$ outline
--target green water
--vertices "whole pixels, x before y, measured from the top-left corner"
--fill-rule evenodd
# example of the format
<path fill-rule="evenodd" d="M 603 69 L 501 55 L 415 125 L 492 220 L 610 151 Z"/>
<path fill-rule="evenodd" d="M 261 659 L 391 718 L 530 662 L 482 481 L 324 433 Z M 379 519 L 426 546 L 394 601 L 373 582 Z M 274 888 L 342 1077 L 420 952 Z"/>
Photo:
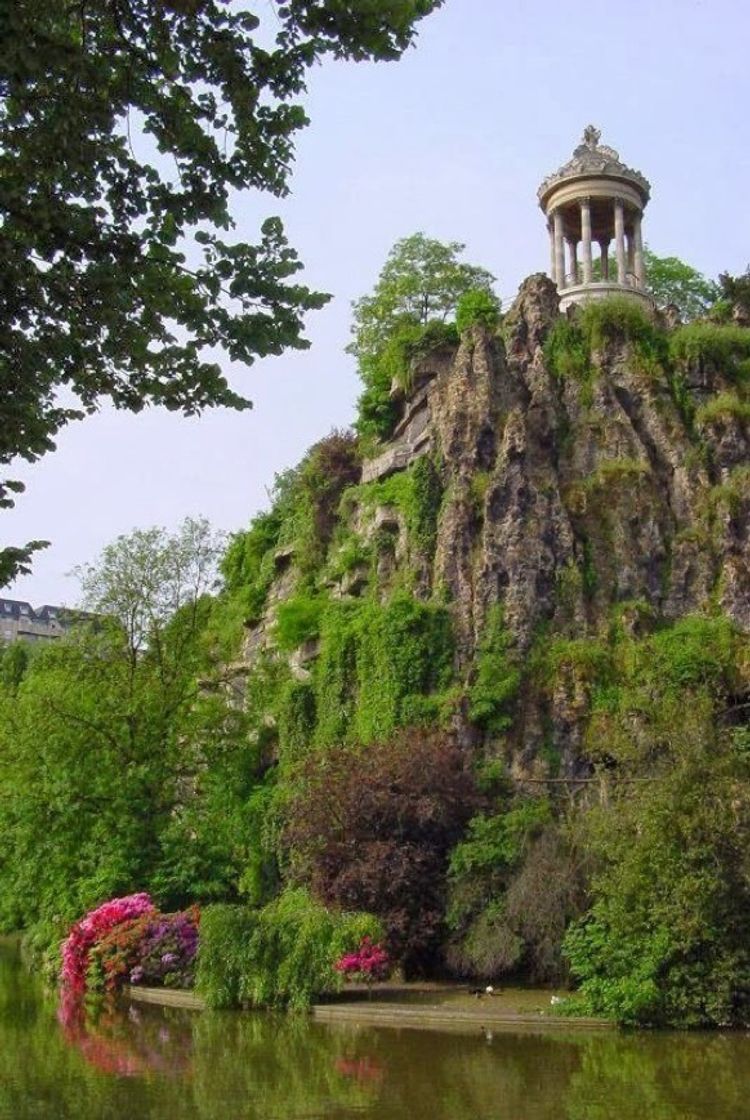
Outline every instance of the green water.
<path fill-rule="evenodd" d="M 750 1035 L 563 1034 L 536 1035 L 505 1033 L 464 1035 L 315 1024 L 305 1019 L 264 1015 L 200 1014 L 140 1006 L 101 1016 L 96 1023 L 60 1022 L 54 1005 L 29 978 L 10 949 L 0 947 L 0 1120 L 198 1120 L 343 1120 L 356 1117 L 366 1120 L 647 1120 L 739 1120 L 750 1115 Z"/>

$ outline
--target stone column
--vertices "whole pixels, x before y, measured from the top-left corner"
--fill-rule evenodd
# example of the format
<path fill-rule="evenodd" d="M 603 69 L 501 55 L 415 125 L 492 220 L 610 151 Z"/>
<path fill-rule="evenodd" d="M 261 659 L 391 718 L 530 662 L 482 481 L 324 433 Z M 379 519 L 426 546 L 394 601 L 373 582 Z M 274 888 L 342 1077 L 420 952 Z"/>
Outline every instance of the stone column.
<path fill-rule="evenodd" d="M 592 281 L 592 251 L 591 228 L 591 215 L 590 200 L 584 197 L 580 202 L 582 238 L 582 264 L 583 274 L 582 279 L 584 284 L 590 284 Z"/>
<path fill-rule="evenodd" d="M 573 236 L 567 239 L 569 259 L 569 274 L 571 285 L 578 285 L 577 240 Z"/>
<path fill-rule="evenodd" d="M 609 279 L 609 240 L 599 240 L 601 264 L 601 279 L 605 281 Z"/>
<path fill-rule="evenodd" d="M 617 283 L 624 286 L 626 283 L 626 255 L 624 225 L 624 211 L 622 199 L 616 198 L 614 206 L 615 232 L 617 267 Z"/>
<path fill-rule="evenodd" d="M 626 234 L 627 262 L 627 277 L 628 283 L 633 284 L 635 283 L 634 261 L 634 238 L 632 233 Z"/>
<path fill-rule="evenodd" d="M 642 237 L 641 214 L 636 214 L 634 225 L 634 268 L 636 279 L 636 284 L 639 289 L 644 289 L 646 285 L 646 279 Z"/>
<path fill-rule="evenodd" d="M 554 278 L 559 290 L 565 288 L 565 263 L 562 212 L 558 209 L 553 212 L 554 248 L 555 246 L 555 274 Z"/>
<path fill-rule="evenodd" d="M 550 276 L 552 280 L 556 282 L 556 264 L 555 243 L 554 230 L 551 218 L 548 222 L 548 229 L 550 241 Z"/>

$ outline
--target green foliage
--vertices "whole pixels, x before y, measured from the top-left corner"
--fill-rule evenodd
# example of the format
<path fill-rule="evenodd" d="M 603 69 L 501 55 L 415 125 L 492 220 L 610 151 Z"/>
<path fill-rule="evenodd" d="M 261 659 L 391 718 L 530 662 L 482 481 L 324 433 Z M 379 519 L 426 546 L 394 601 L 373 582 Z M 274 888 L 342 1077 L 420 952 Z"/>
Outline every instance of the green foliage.
<path fill-rule="evenodd" d="M 326 569 L 326 576 L 333 581 L 337 581 L 358 568 L 369 567 L 372 561 L 372 549 L 369 543 L 364 541 L 358 534 L 343 530 L 336 538 L 331 551 Z"/>
<path fill-rule="evenodd" d="M 548 687 L 565 675 L 569 675 L 582 682 L 590 684 L 607 682 L 612 676 L 612 651 L 605 642 L 598 638 L 557 639 L 549 640 L 545 638 L 533 655 L 532 664 L 535 672 Z"/>
<path fill-rule="evenodd" d="M 550 370 L 561 382 L 571 381 L 580 384 L 582 402 L 587 406 L 591 404 L 596 368 L 594 358 L 612 344 L 626 342 L 632 347 L 634 358 L 640 371 L 650 378 L 666 376 L 667 346 L 665 336 L 656 326 L 650 315 L 638 304 L 624 297 L 613 296 L 606 299 L 593 301 L 578 309 L 574 320 L 561 316 L 552 327 L 545 344 L 545 361 Z"/>
<path fill-rule="evenodd" d="M 551 821 L 551 805 L 545 798 L 527 800 L 506 811 L 489 816 L 481 814 L 470 821 L 464 838 L 452 852 L 450 860 L 450 875 L 455 881 L 478 873 L 501 873 L 517 864 L 532 833 Z"/>
<path fill-rule="evenodd" d="M 382 933 L 380 924 L 369 915 L 328 910 L 316 902 L 303 889 L 288 889 L 262 909 L 222 906 L 208 907 L 202 914 L 197 971 L 197 987 L 210 1007 L 287 1007 L 293 1010 L 305 1010 L 318 995 L 337 990 L 341 985 L 341 977 L 332 967 L 344 953 L 355 950 L 365 935 L 378 939 Z"/>
<path fill-rule="evenodd" d="M 248 597 L 251 604 L 255 594 L 261 604 L 251 613 L 254 618 L 262 607 L 273 570 L 272 565 L 263 563 L 278 543 L 281 523 L 278 509 L 254 517 L 248 530 L 232 534 L 221 561 L 220 568 L 224 583 L 224 589 L 229 595 L 242 591 L 252 591 Z"/>
<path fill-rule="evenodd" d="M 301 593 L 279 603 L 276 614 L 276 621 L 274 629 L 274 639 L 279 649 L 286 651 L 294 650 L 305 642 L 318 636 L 323 613 L 326 608 L 327 600 L 324 596 L 305 595 Z"/>
<path fill-rule="evenodd" d="M 422 456 L 406 470 L 397 472 L 384 479 L 349 488 L 342 499 L 342 511 L 345 515 L 356 503 L 361 506 L 366 516 L 372 516 L 378 507 L 393 507 L 403 515 L 409 535 L 410 542 L 416 551 L 427 557 L 433 554 L 439 513 L 443 495 L 443 487 L 436 464 L 430 457 Z"/>
<path fill-rule="evenodd" d="M 456 327 L 460 334 L 474 324 L 479 324 L 490 330 L 496 329 L 500 320 L 500 304 L 494 293 L 483 288 L 466 290 L 459 298 L 456 307 Z"/>
<path fill-rule="evenodd" d="M 196 679 L 203 666 L 203 636 L 208 613 L 202 582 L 210 581 L 214 554 L 212 538 L 191 525 L 169 554 L 171 539 L 164 534 L 136 533 L 105 550 L 100 566 L 86 569 L 86 590 L 91 606 L 117 616 L 80 629 L 35 654 L 22 677 L 0 688 L 0 873 L 1 923 L 37 927 L 40 941 L 59 935 L 58 920 L 71 920 L 105 897 L 151 888 L 164 904 L 176 906 L 199 899 L 233 897 L 243 845 L 238 809 L 252 786 L 256 758 L 247 741 L 245 718 L 222 692 L 200 694 Z"/>
<path fill-rule="evenodd" d="M 561 316 L 555 322 L 546 339 L 544 348 L 545 362 L 550 371 L 561 381 L 574 381 L 584 384 L 591 380 L 592 372 L 589 349 L 581 327 L 566 317 Z"/>
<path fill-rule="evenodd" d="M 734 277 L 727 273 L 719 274 L 719 284 L 723 301 L 728 304 L 730 309 L 737 307 L 746 317 L 750 316 L 750 265 L 743 274 Z"/>
<path fill-rule="evenodd" d="M 405 593 L 396 593 L 385 605 L 370 600 L 357 604 L 332 604 L 323 617 L 321 631 L 321 651 L 315 673 L 318 722 L 316 738 L 321 745 L 344 740 L 366 742 L 389 735 L 395 728 L 411 720 L 418 709 L 414 699 L 440 692 L 450 684 L 453 668 L 453 635 L 449 612 L 443 606 L 421 603 Z"/>
<path fill-rule="evenodd" d="M 447 951 L 450 964 L 464 973 L 487 979 L 520 968 L 539 981 L 562 980 L 565 970 L 559 954 L 563 936 L 570 919 L 581 913 L 583 874 L 569 837 L 554 821 L 551 804 L 545 797 L 513 801 L 505 811 L 479 815 L 470 822 L 465 836 L 451 854 L 448 877 L 449 901 L 447 920 L 453 934 Z"/>
<path fill-rule="evenodd" d="M 406 395 L 413 391 L 413 364 L 414 360 L 446 345 L 455 346 L 458 342 L 458 334 L 456 328 L 439 320 L 432 320 L 424 324 L 405 322 L 395 328 L 394 332 L 385 345 L 379 358 L 383 371 L 387 376 L 389 389 L 394 382 Z"/>
<path fill-rule="evenodd" d="M 503 606 L 497 605 L 490 609 L 482 640 L 479 645 L 475 679 L 469 690 L 469 717 L 492 734 L 500 734 L 509 728 L 512 722 L 512 710 L 521 682 L 521 674 L 513 648 L 512 636 L 505 627 Z"/>
<path fill-rule="evenodd" d="M 671 712 L 676 732 L 671 750 L 646 782 L 619 788 L 612 807 L 591 815 L 588 841 L 601 866 L 593 881 L 594 901 L 589 913 L 566 937 L 565 950 L 580 981 L 584 1009 L 629 1023 L 684 1026 L 745 1026 L 750 1020 L 750 961 L 746 933 L 750 912 L 750 888 L 746 860 L 750 815 L 748 758 L 733 750 L 732 737 L 715 727 L 710 704 L 698 702 Z"/>
<path fill-rule="evenodd" d="M 309 751 L 314 741 L 316 718 L 316 701 L 314 688 L 310 683 L 291 680 L 286 686 L 281 697 L 279 720 L 279 738 L 283 762 L 300 759 Z"/>
<path fill-rule="evenodd" d="M 297 282 L 300 263 L 277 217 L 263 221 L 256 244 L 233 241 L 230 196 L 250 187 L 279 197 L 287 192 L 296 132 L 308 123 L 298 98 L 310 67 L 325 57 L 396 59 L 413 39 L 415 23 L 435 8 L 440 0 L 400 0 L 351 13 L 338 4 L 290 4 L 258 16 L 244 4 L 204 3 L 154 6 L 149 0 L 132 0 L 124 6 L 95 0 L 72 15 L 62 0 L 46 4 L 14 3 L 4 17 L 1 52 L 0 146 L 4 161 L 0 199 L 6 238 L 2 264 L 8 284 L 2 315 L 4 367 L 0 381 L 14 389 L 2 397 L 0 463 L 44 455 L 63 424 L 95 409 L 102 398 L 134 412 L 153 402 L 191 415 L 212 404 L 244 409 L 249 403 L 230 388 L 211 350 L 248 366 L 258 357 L 308 345 L 302 335 L 303 315 L 328 300 Z M 0 553 L 0 580 L 25 566 L 38 541 Z M 140 146 L 123 123 L 133 119 L 154 143 Z M 0 497 L 23 487 L 3 482 Z M 57 390 L 66 386 L 65 404 Z"/>
<path fill-rule="evenodd" d="M 219 661 L 235 657 L 245 626 L 259 623 L 266 608 L 270 587 L 278 574 L 277 551 L 282 547 L 289 550 L 288 561 L 293 562 L 297 574 L 308 587 L 319 570 L 336 524 L 336 513 L 343 490 L 355 483 L 361 474 L 357 442 L 350 432 L 334 430 L 309 449 L 299 466 L 277 475 L 271 495 L 272 505 L 270 511 L 257 515 L 247 531 L 233 534 L 220 566 L 224 582 L 223 590 L 214 607 L 206 643 Z M 305 631 L 304 604 L 296 603 L 299 610 L 289 609 L 289 635 L 285 631 L 286 619 L 281 622 L 281 641 L 296 643 L 295 628 Z M 306 637 L 314 634 L 315 605 L 308 603 Z"/>
<path fill-rule="evenodd" d="M 646 248 L 644 254 L 648 290 L 658 306 L 663 308 L 669 304 L 677 306 L 683 318 L 688 321 L 706 314 L 720 295 L 720 287 L 713 281 L 709 280 L 694 268 L 676 257 L 661 257 Z"/>
<path fill-rule="evenodd" d="M 601 350 L 610 342 L 624 340 L 637 344 L 641 348 L 663 353 L 663 336 L 656 326 L 651 316 L 640 304 L 625 297 L 613 296 L 602 300 L 594 300 L 584 305 L 579 312 L 578 323 L 591 349 Z"/>
<path fill-rule="evenodd" d="M 484 269 L 461 262 L 459 257 L 465 246 L 455 242 L 445 244 L 417 233 L 396 243 L 388 256 L 372 295 L 363 297 L 354 304 L 353 340 L 347 350 L 356 358 L 364 390 L 359 402 L 357 429 L 362 435 L 381 439 L 390 435 L 397 416 L 397 409 L 390 397 L 391 383 L 395 378 L 408 392 L 411 360 L 420 353 L 456 339 L 455 328 L 448 327 L 448 321 L 456 312 L 458 300 L 467 292 L 485 292 L 493 302 L 492 286 L 494 278 Z"/>
<path fill-rule="evenodd" d="M 707 686 L 718 692 L 724 684 L 731 687 L 738 656 L 738 639 L 731 622 L 726 617 L 710 618 L 688 616 L 667 627 L 661 629 L 642 643 L 638 657 L 639 665 L 633 674 L 642 678 L 647 666 L 654 683 L 663 689 L 672 688 L 677 689 Z"/>
<path fill-rule="evenodd" d="M 0 655 L 0 687 L 4 688 L 11 692 L 18 688 L 28 668 L 31 655 L 29 645 L 21 641 L 17 641 L 1 650 Z"/>
<path fill-rule="evenodd" d="M 710 323 L 694 323 L 678 329 L 671 334 L 669 341 L 670 353 L 674 362 L 679 365 L 705 365 L 723 374 L 740 386 L 745 385 L 750 379 L 750 330 L 743 327 Z"/>
<path fill-rule="evenodd" d="M 412 496 L 405 509 L 411 539 L 419 552 L 428 557 L 433 556 L 436 541 L 438 517 L 443 496 L 443 486 L 433 459 L 423 456 L 414 463 L 410 469 L 412 484 Z"/>

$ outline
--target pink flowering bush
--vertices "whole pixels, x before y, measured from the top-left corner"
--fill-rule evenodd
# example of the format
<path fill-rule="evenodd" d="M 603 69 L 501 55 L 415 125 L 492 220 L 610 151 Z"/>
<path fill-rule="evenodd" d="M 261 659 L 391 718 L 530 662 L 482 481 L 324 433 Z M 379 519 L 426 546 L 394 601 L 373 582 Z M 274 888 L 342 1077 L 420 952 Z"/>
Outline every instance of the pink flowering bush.
<path fill-rule="evenodd" d="M 347 978 L 372 983 L 373 981 L 386 979 L 391 971 L 391 963 L 387 953 L 381 945 L 372 942 L 370 936 L 364 936 L 357 950 L 343 955 L 334 966 L 335 970 Z"/>
<path fill-rule="evenodd" d="M 64 986 L 71 991 L 81 993 L 85 990 L 89 955 L 92 947 L 114 927 L 148 913 L 155 913 L 156 909 L 150 896 L 145 891 L 121 898 L 113 899 L 88 912 L 82 920 L 74 924 L 62 948 L 62 960 L 61 979 Z"/>

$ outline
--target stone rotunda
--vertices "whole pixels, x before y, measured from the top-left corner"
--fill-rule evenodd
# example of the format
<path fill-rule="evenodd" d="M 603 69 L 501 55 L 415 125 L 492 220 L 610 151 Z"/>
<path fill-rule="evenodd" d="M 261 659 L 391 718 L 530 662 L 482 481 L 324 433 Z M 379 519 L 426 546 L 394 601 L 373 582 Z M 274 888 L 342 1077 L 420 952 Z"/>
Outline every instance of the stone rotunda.
<path fill-rule="evenodd" d="M 538 191 L 539 202 L 548 222 L 551 252 L 551 274 L 561 296 L 561 311 L 572 304 L 618 294 L 652 305 L 645 288 L 645 273 L 641 224 L 643 212 L 650 196 L 650 185 L 641 173 L 624 165 L 615 150 L 600 143 L 601 132 L 590 124 L 584 131 L 583 140 L 567 163 L 543 181 Z"/>

